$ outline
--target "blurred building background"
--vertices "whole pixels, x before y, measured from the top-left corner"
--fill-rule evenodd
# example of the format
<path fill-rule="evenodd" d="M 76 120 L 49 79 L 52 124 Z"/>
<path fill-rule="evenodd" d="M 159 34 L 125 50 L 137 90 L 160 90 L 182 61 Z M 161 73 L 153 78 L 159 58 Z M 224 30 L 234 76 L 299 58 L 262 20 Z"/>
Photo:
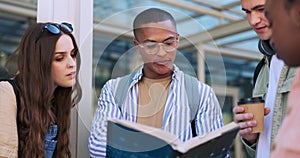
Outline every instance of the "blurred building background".
<path fill-rule="evenodd" d="M 76 3 L 92 3 L 92 9 L 87 9 L 81 8 L 78 10 L 83 19 L 85 14 L 92 15 L 92 26 L 89 33 L 93 36 L 91 41 L 81 38 L 80 44 L 84 45 L 87 41 L 92 48 L 87 52 L 80 51 L 84 59 L 86 54 L 91 54 L 90 66 L 81 68 L 81 72 L 91 72 L 91 80 L 85 80 L 84 75 L 81 79 L 81 82 L 89 82 L 86 84 L 91 86 L 92 91 L 88 93 L 88 98 L 82 100 L 80 104 L 90 108 L 75 109 L 79 112 L 87 113 L 89 115 L 79 115 L 77 118 L 91 120 L 95 109 L 97 106 L 97 99 L 103 85 L 108 79 L 130 73 L 134 69 L 140 64 L 138 57 L 134 54 L 132 26 L 133 17 L 143 10 L 150 7 L 156 7 L 165 9 L 173 14 L 178 24 L 177 28 L 180 35 L 180 41 L 176 64 L 187 73 L 197 76 L 202 81 L 213 87 L 223 108 L 223 114 L 225 123 L 233 122 L 232 108 L 235 106 L 238 99 L 244 97 L 250 97 L 252 92 L 252 76 L 257 63 L 262 57 L 257 48 L 258 38 L 247 22 L 245 15 L 241 10 L 240 0 L 123 0 L 92 0 L 84 1 L 76 0 Z M 46 13 L 48 9 L 54 11 L 53 6 L 47 6 L 44 1 L 30 0 L 0 0 L 0 78 L 7 78 L 11 76 L 4 70 L 4 65 L 8 56 L 12 54 L 17 47 L 22 35 L 29 25 L 38 21 L 39 14 Z M 78 139 L 72 145 L 74 157 L 88 157 L 87 144 L 83 143 Z M 87 139 L 90 122 L 91 121 L 87 121 L 83 127 L 77 124 L 72 125 L 75 131 L 74 138 L 82 136 L 83 141 Z M 242 146 L 238 137 L 232 149 L 232 157 L 236 157 L 241 158 L 246 157 Z M 59 3 L 65 1 L 72 4 L 72 0 L 51 0 L 47 3 Z M 82 29 L 86 24 L 79 23 L 75 27 Z M 17 65 L 11 64 L 7 66 L 13 68 Z M 38 11 L 39 7 L 44 9 Z M 75 19 L 78 14 L 76 12 Z M 83 128 L 86 130 L 79 130 Z"/>

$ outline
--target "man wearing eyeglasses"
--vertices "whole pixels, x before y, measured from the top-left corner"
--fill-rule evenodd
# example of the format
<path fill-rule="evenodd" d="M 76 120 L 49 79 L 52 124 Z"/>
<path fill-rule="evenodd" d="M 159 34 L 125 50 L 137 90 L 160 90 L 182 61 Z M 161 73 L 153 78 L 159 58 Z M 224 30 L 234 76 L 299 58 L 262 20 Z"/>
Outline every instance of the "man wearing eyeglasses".
<path fill-rule="evenodd" d="M 107 119 L 112 118 L 131 121 L 154 127 L 161 128 L 177 136 L 181 141 L 185 141 L 193 137 L 189 104 L 189 100 L 186 91 L 192 89 L 186 89 L 184 83 L 185 75 L 174 63 L 178 46 L 179 39 L 174 18 L 167 12 L 160 9 L 152 8 L 142 12 L 135 18 L 133 26 L 134 28 L 134 43 L 136 50 L 141 56 L 144 63 L 142 67 L 133 73 L 129 84 L 129 88 L 125 88 L 126 94 L 126 99 L 119 106 L 115 94 L 122 83 L 122 78 L 113 79 L 108 81 L 103 88 L 98 103 L 98 107 L 95 113 L 94 120 L 92 124 L 91 133 L 89 140 L 90 157 L 106 157 L 106 145 Z M 197 104 L 197 112 L 194 119 L 195 123 L 194 128 L 197 135 L 202 135 L 215 130 L 223 126 L 223 120 L 220 106 L 212 89 L 208 86 L 196 80 L 195 86 L 196 90 L 195 96 L 201 98 Z"/>

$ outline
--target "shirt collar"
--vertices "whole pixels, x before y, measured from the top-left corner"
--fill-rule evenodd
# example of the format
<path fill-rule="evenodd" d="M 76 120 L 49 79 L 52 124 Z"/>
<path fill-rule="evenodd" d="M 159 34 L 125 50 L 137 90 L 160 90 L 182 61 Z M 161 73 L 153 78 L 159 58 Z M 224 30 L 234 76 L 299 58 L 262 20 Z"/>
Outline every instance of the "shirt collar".
<path fill-rule="evenodd" d="M 144 65 L 142 65 L 137 71 L 134 75 L 133 79 L 136 83 L 137 82 L 141 79 L 143 75 L 143 70 L 142 72 Z M 179 80 L 180 76 L 180 71 L 178 67 L 174 64 L 173 63 L 174 70 L 173 68 L 172 80 L 174 79 Z"/>

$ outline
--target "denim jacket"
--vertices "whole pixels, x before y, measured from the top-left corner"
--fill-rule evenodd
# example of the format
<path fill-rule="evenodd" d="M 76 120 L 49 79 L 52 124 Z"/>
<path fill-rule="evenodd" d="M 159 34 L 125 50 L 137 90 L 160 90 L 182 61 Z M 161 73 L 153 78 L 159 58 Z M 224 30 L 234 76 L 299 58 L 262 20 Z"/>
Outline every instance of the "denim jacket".
<path fill-rule="evenodd" d="M 56 139 L 57 135 L 57 125 L 51 125 L 49 130 L 45 137 L 44 144 L 44 148 L 46 156 L 46 158 L 52 158 L 56 147 L 57 141 Z"/>
<path fill-rule="evenodd" d="M 297 68 L 291 68 L 286 65 L 284 65 L 282 69 L 277 87 L 277 92 L 275 100 L 275 104 L 273 110 L 272 124 L 271 139 L 271 145 L 269 146 L 272 146 L 273 140 L 274 139 L 285 116 L 286 109 L 287 105 L 288 95 L 290 91 L 292 83 L 295 77 L 296 69 Z M 257 97 L 260 96 L 264 98 L 266 97 L 266 94 L 268 90 L 269 76 L 269 61 L 265 55 L 264 60 L 265 58 L 265 63 L 258 75 L 256 83 L 253 92 L 253 97 Z M 248 145 L 242 140 L 242 141 L 246 148 L 247 152 L 250 157 L 255 157 L 256 153 L 256 144 L 252 145 L 251 147 Z"/>

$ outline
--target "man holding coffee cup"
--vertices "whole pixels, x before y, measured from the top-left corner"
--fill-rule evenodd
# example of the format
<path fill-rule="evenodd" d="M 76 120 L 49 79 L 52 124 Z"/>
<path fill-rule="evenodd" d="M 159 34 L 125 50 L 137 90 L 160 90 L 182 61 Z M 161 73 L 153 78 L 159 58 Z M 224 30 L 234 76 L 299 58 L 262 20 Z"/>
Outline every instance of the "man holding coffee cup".
<path fill-rule="evenodd" d="M 266 158 L 269 157 L 271 145 L 275 136 L 276 136 L 285 114 L 287 103 L 287 99 L 295 73 L 295 68 L 290 68 L 284 64 L 282 60 L 279 60 L 273 52 L 260 51 L 264 54 L 264 58 L 262 61 L 262 65 L 257 78 L 253 92 L 253 97 L 263 97 L 265 100 L 264 117 L 264 131 L 257 133 L 253 132 L 253 128 L 257 126 L 257 120 L 252 112 L 247 112 L 244 106 L 236 106 L 233 110 L 235 122 L 239 123 L 241 129 L 239 133 L 250 157 Z M 264 44 L 269 44 L 269 40 L 272 34 L 272 31 L 269 27 L 269 22 L 264 14 L 264 7 L 267 0 L 241 0 L 242 6 L 242 10 L 246 13 L 248 22 Z"/>

